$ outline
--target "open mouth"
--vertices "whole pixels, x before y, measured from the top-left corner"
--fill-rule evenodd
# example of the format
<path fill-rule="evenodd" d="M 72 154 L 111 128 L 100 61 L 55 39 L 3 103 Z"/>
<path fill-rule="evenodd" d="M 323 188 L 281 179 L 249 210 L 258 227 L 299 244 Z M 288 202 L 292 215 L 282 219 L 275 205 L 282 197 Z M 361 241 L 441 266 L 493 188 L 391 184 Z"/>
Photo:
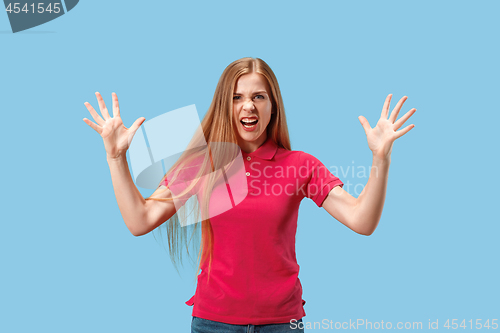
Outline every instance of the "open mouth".
<path fill-rule="evenodd" d="M 244 127 L 249 129 L 255 127 L 258 122 L 258 119 L 254 119 L 256 118 L 252 119 L 243 119 L 240 121 Z"/>

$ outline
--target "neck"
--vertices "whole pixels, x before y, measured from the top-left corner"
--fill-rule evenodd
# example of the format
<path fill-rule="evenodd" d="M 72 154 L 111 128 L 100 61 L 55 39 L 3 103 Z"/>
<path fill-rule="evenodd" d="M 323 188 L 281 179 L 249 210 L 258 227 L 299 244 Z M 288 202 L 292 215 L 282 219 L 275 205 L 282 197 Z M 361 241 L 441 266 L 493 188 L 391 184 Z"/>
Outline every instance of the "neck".
<path fill-rule="evenodd" d="M 240 146 L 241 150 L 248 154 L 253 152 L 255 151 L 266 141 L 267 137 L 267 133 L 265 131 L 257 140 L 251 141 L 247 141 L 240 138 L 238 138 L 238 145 Z"/>

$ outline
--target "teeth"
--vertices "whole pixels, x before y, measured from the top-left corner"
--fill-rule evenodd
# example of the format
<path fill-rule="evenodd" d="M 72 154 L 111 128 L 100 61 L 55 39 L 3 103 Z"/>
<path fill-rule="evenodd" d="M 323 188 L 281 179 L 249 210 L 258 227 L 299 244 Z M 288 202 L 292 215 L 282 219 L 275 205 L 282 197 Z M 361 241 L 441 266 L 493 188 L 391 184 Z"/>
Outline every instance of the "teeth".
<path fill-rule="evenodd" d="M 246 123 L 250 123 L 256 121 L 257 119 L 250 120 L 244 119 L 241 120 Z"/>

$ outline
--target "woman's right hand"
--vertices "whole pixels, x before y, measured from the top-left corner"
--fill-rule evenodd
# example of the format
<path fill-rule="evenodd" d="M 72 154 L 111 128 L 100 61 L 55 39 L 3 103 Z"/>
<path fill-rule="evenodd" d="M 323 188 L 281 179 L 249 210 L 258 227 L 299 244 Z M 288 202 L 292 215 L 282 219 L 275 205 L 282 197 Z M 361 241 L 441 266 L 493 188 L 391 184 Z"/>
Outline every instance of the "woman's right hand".
<path fill-rule="evenodd" d="M 138 118 L 129 129 L 125 127 L 121 118 L 120 115 L 118 99 L 116 94 L 112 92 L 113 108 L 113 117 L 110 116 L 102 97 L 97 91 L 96 95 L 103 118 L 100 116 L 88 102 L 84 103 L 90 113 L 97 124 L 94 123 L 86 118 L 82 120 L 100 134 L 103 139 L 108 160 L 109 159 L 116 159 L 124 156 L 130 144 L 135 133 L 146 119 L 144 117 Z"/>

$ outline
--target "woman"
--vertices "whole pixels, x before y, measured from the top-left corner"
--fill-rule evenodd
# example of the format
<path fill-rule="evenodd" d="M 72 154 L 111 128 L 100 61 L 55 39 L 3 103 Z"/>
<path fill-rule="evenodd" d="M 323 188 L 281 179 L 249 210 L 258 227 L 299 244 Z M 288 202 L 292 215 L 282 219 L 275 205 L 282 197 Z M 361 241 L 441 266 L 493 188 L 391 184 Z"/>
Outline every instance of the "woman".
<path fill-rule="evenodd" d="M 99 116 L 89 103 L 85 104 L 97 124 L 84 118 L 85 122 L 99 133 L 103 138 L 117 201 L 124 220 L 131 233 L 137 236 L 145 234 L 165 223 L 169 236 L 169 248 L 174 263 L 173 254 L 178 254 L 178 243 L 187 239 L 186 227 L 179 227 L 179 221 L 186 219 L 177 212 L 191 195 L 197 195 L 202 214 L 200 250 L 203 254 L 199 266 L 203 270 L 197 277 L 198 282 L 195 294 L 186 304 L 193 305 L 192 332 L 246 332 L 251 326 L 262 332 L 303 332 L 302 318 L 305 314 L 298 266 L 295 255 L 295 238 L 299 205 L 303 198 L 308 197 L 339 221 L 359 234 L 370 235 L 377 227 L 384 204 L 388 173 L 393 142 L 415 126 L 410 125 L 398 130 L 417 109 L 413 109 L 395 121 L 406 97 L 401 99 L 389 116 L 389 107 L 392 95 L 387 95 L 378 124 L 373 129 L 362 115 L 358 118 L 366 134 L 369 147 L 373 154 L 373 165 L 368 182 L 357 199 L 344 190 L 342 181 L 334 175 L 316 158 L 304 152 L 291 150 L 283 104 L 277 79 L 267 64 L 259 58 L 242 58 L 230 64 L 223 72 L 217 86 L 212 103 L 202 122 L 203 136 L 208 149 L 189 149 L 161 180 L 159 188 L 145 200 L 132 182 L 125 155 L 134 134 L 145 119 L 139 117 L 128 130 L 121 121 L 117 96 L 113 92 L 113 118 L 108 112 L 100 94 L 96 93 L 103 119 Z M 235 158 L 235 153 L 209 145 L 213 143 L 234 143 L 241 151 L 248 188 L 244 200 L 223 213 L 214 216 L 212 205 L 220 200 L 209 197 L 218 189 L 217 180 L 224 175 L 210 176 L 208 181 L 199 181 L 206 175 Z M 196 177 L 191 173 L 189 179 L 195 180 L 174 195 L 171 191 L 178 177 L 196 163 Z M 201 139 L 194 137 L 192 141 L 194 148 Z M 193 236 L 199 223 L 194 223 Z"/>

